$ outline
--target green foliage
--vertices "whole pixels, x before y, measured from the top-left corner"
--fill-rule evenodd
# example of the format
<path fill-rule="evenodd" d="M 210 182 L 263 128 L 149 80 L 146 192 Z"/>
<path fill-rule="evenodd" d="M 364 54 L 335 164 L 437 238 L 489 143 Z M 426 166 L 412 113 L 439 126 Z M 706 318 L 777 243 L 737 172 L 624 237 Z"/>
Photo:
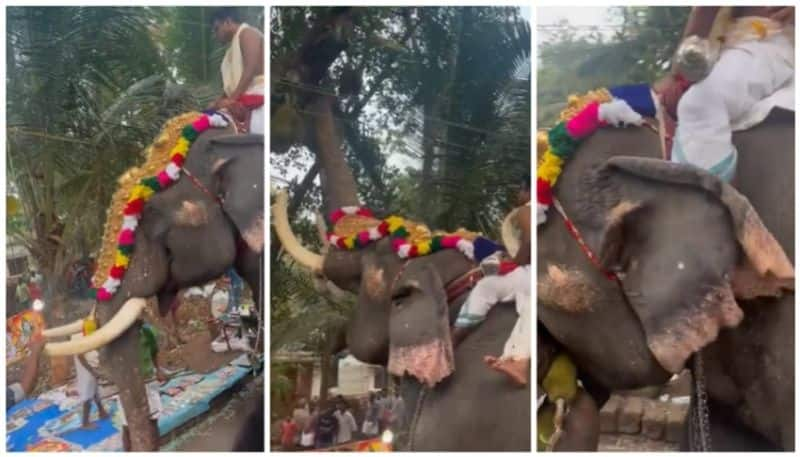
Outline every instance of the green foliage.
<path fill-rule="evenodd" d="M 125 170 L 141 160 L 141 153 L 161 129 L 165 120 L 177 114 L 202 107 L 211 97 L 210 91 L 218 66 L 203 79 L 185 63 L 212 61 L 213 48 L 203 52 L 200 46 L 172 49 L 182 36 L 187 44 L 210 29 L 201 32 L 198 23 L 193 30 L 183 19 L 194 17 L 200 8 L 102 7 L 8 7 L 7 12 L 7 191 L 13 191 L 22 202 L 22 214 L 7 224 L 8 233 L 29 248 L 44 276 L 46 297 L 64 292 L 64 270 L 71 261 L 90 254 L 99 245 L 109 200 L 116 187 L 116 179 Z"/>
<path fill-rule="evenodd" d="M 356 179 L 360 199 L 380 216 L 397 214 L 423 221 L 438 230 L 464 227 L 497 236 L 501 219 L 513 205 L 513 193 L 530 168 L 530 90 L 530 26 L 521 18 L 517 7 L 374 7 L 354 9 L 352 30 L 345 32 L 349 47 L 333 62 L 319 87 L 296 87 L 285 81 L 273 81 L 271 95 L 297 99 L 324 93 L 339 95 L 334 115 L 339 122 L 346 157 Z M 352 303 L 322 298 L 305 271 L 299 271 L 278 252 L 278 243 L 273 243 L 271 270 L 272 334 L 285 347 L 315 349 L 315 341 L 324 341 L 349 318 Z M 292 59 L 314 25 L 329 15 L 329 7 L 280 7 L 271 9 L 271 54 L 273 71 Z M 271 156 L 273 177 L 297 176 L 288 183 L 290 196 L 301 190 L 301 176 L 315 160 L 312 150 L 304 145 L 292 148 L 285 154 Z M 319 245 L 317 233 L 308 218 L 321 207 L 320 189 L 315 181 L 300 206 L 292 227 L 307 246 Z M 363 83 L 355 95 L 346 90 L 355 73 Z M 304 113 L 307 130 L 312 127 L 311 118 Z"/>
<path fill-rule="evenodd" d="M 619 27 L 610 37 L 595 30 L 585 32 L 566 22 L 561 23 L 553 32 L 552 36 L 540 45 L 537 85 L 538 124 L 540 128 L 552 127 L 568 95 L 607 86 L 631 83 L 653 82 L 663 75 L 679 42 L 690 8 L 686 7 L 620 7 L 611 9 L 611 14 L 622 21 Z"/>

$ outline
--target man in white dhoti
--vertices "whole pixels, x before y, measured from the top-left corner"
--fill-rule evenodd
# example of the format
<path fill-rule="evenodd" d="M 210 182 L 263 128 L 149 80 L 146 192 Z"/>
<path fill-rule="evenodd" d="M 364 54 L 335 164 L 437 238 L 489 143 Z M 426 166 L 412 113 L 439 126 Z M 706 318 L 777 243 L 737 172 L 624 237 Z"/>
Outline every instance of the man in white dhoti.
<path fill-rule="evenodd" d="M 453 336 L 454 343 L 459 343 L 473 327 L 481 323 L 493 306 L 500 302 L 515 300 L 518 319 L 505 345 L 501 357 L 485 356 L 484 360 L 489 367 L 505 374 L 516 384 L 523 386 L 528 383 L 530 360 L 531 292 L 530 246 L 531 242 L 530 221 L 530 178 L 527 178 L 518 195 L 519 207 L 515 210 L 514 223 L 517 227 L 519 246 L 513 260 L 517 266 L 512 271 L 500 276 L 493 275 L 487 276 L 480 280 L 470 294 L 461 309 L 454 325 Z"/>
<path fill-rule="evenodd" d="M 698 49 L 705 50 L 710 69 L 705 77 L 696 81 L 681 97 L 682 92 L 694 79 L 686 76 L 692 71 L 682 71 L 679 64 L 670 77 L 655 86 L 667 111 L 677 102 L 677 126 L 671 152 L 671 161 L 681 163 L 688 163 L 704 169 L 726 181 L 733 179 L 737 161 L 737 151 L 732 142 L 732 132 L 748 128 L 764 120 L 771 109 L 777 106 L 793 110 L 794 47 L 793 41 L 794 7 L 738 7 L 728 8 L 712 7 L 694 7 L 691 12 L 684 34 L 684 40 L 695 40 Z M 689 67 L 693 61 L 690 56 L 683 65 Z M 683 50 L 679 47 L 677 62 L 681 60 Z"/>
<path fill-rule="evenodd" d="M 235 8 L 228 7 L 217 10 L 211 17 L 213 31 L 216 39 L 223 43 L 230 43 L 221 65 L 221 71 L 225 95 L 216 100 L 210 107 L 214 109 L 223 109 L 229 112 L 241 126 L 246 128 L 251 133 L 263 134 L 265 121 L 264 106 L 264 45 L 263 34 L 255 28 L 240 22 Z"/>

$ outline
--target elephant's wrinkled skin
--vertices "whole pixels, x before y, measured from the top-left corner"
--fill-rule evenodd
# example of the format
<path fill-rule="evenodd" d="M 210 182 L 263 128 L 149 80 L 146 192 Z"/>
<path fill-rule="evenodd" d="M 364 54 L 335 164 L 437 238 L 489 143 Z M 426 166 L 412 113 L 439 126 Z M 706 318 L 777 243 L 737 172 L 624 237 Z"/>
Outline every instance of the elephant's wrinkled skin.
<path fill-rule="evenodd" d="M 557 196 L 593 251 L 608 268 L 624 273 L 621 289 L 590 264 L 560 220 L 551 220 L 538 230 L 538 319 L 573 356 L 586 379 L 607 389 L 625 389 L 662 383 L 697 349 L 703 347 L 708 389 L 712 402 L 711 421 L 719 420 L 732 414 L 748 429 L 757 433 L 777 448 L 794 450 L 794 292 L 785 290 L 780 298 L 742 299 L 752 282 L 734 281 L 732 290 L 727 287 L 742 269 L 763 260 L 779 262 L 774 250 L 752 255 L 737 238 L 736 222 L 752 228 L 752 218 L 744 220 L 734 214 L 743 207 L 723 203 L 724 187 L 687 167 L 642 162 L 632 167 L 650 168 L 650 174 L 624 168 L 636 161 L 609 159 L 618 156 L 659 157 L 659 138 L 645 128 L 605 129 L 588 137 L 565 166 L 557 187 Z M 740 153 L 735 186 L 747 198 L 789 258 L 794 258 L 794 117 L 777 111 L 761 126 L 733 135 Z M 728 443 L 725 433 L 732 427 L 715 427 L 713 442 Z M 766 246 L 764 236 L 757 236 L 755 246 Z M 557 212 L 550 210 L 548 218 L 559 219 Z"/>
<path fill-rule="evenodd" d="M 128 298 L 158 295 L 161 312 L 165 313 L 170 302 L 179 289 L 202 284 L 220 276 L 233 264 L 251 287 L 260 307 L 262 301 L 260 285 L 263 239 L 253 235 L 263 231 L 263 136 L 227 136 L 224 131 L 212 129 L 200 135 L 190 148 L 185 166 L 211 193 L 222 198 L 221 204 L 194 185 L 185 176 L 170 188 L 153 196 L 144 208 L 128 270 L 119 289 L 111 301 L 97 306 L 100 325 L 109 320 Z M 148 419 L 148 409 L 143 381 L 139 369 L 138 325 L 134 325 L 102 350 L 103 364 L 114 383 L 118 386 L 131 432 L 131 446 L 134 451 L 156 450 L 158 446 L 158 432 Z M 237 241 L 240 237 L 245 241 L 237 251 Z"/>

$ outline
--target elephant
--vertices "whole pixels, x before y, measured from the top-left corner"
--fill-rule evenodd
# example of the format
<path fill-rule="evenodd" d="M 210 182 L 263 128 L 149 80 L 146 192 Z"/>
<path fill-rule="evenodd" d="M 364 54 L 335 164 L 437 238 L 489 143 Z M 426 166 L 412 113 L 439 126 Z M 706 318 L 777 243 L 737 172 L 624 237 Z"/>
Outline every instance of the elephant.
<path fill-rule="evenodd" d="M 98 331 L 76 342 L 47 343 L 46 349 L 50 355 L 67 355 L 79 353 L 102 346 L 101 356 L 103 371 L 119 388 L 120 396 L 131 431 L 131 446 L 133 451 L 152 451 L 158 449 L 158 433 L 154 423 L 150 422 L 143 380 L 139 371 L 138 316 L 144 306 L 146 297 L 157 296 L 160 314 L 166 314 L 173 297 L 180 289 L 203 284 L 222 275 L 227 268 L 234 266 L 252 289 L 258 308 L 262 310 L 261 281 L 263 274 L 263 206 L 264 158 L 263 135 L 232 135 L 229 129 L 210 129 L 200 134 L 192 144 L 183 167 L 186 172 L 174 185 L 153 195 L 144 206 L 128 268 L 119 288 L 110 301 L 97 305 Z M 68 335 L 81 327 L 79 322 L 51 330 L 49 336 Z"/>
<path fill-rule="evenodd" d="M 365 249 L 353 251 L 330 249 L 324 258 L 304 248 L 290 231 L 286 213 L 287 195 L 283 193 L 278 196 L 272 212 L 278 237 L 289 254 L 302 264 L 331 281 L 340 288 L 357 294 L 357 305 L 347 328 L 346 345 L 350 353 L 362 362 L 387 366 L 395 374 L 412 373 L 403 379 L 401 387 L 409 416 L 403 422 L 410 426 L 407 450 L 486 451 L 530 451 L 530 387 L 516 388 L 501 374 L 489 369 L 482 360 L 484 355 L 500 353 L 517 317 L 513 304 L 502 304 L 495 307 L 484 322 L 449 353 L 450 339 L 449 329 L 467 295 L 465 290 L 448 305 L 446 286 L 475 268 L 472 262 L 457 250 L 444 250 L 406 262 L 393 251 L 389 239 L 382 240 Z M 479 434 L 467 431 L 495 429 L 497 423 L 509 424 L 501 433 Z M 433 387 L 421 386 L 417 379 L 440 381 Z"/>
<path fill-rule="evenodd" d="M 645 128 L 602 128 L 578 146 L 573 158 L 565 164 L 554 194 L 599 264 L 593 265 L 554 211 L 538 230 L 537 316 L 540 323 L 576 361 L 582 379 L 601 406 L 611 390 L 661 384 L 700 354 L 709 401 L 712 449 L 794 449 L 794 409 L 794 372 L 794 270 L 790 259 L 794 259 L 794 114 L 777 109 L 760 125 L 732 136 L 739 152 L 737 175 L 730 185 L 696 168 L 660 160 L 659 136 Z M 744 434 L 760 437 L 760 444 L 737 439 Z M 617 280 L 610 280 L 606 273 L 615 273 Z"/>

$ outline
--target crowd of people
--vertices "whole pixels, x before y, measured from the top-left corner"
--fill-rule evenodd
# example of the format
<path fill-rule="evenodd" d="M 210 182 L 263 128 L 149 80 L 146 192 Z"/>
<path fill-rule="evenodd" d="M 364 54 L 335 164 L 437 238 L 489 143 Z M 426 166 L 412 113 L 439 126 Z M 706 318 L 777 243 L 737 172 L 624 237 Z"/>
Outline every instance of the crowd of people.
<path fill-rule="evenodd" d="M 379 391 L 371 393 L 359 402 L 359 408 L 354 411 L 350 403 L 340 395 L 324 403 L 314 398 L 309 402 L 304 398 L 299 399 L 292 413 L 284 418 L 280 425 L 280 440 L 281 450 L 287 451 L 298 450 L 323 449 L 357 440 L 377 437 L 386 430 L 403 428 L 405 413 L 405 402 L 396 392 Z"/>

